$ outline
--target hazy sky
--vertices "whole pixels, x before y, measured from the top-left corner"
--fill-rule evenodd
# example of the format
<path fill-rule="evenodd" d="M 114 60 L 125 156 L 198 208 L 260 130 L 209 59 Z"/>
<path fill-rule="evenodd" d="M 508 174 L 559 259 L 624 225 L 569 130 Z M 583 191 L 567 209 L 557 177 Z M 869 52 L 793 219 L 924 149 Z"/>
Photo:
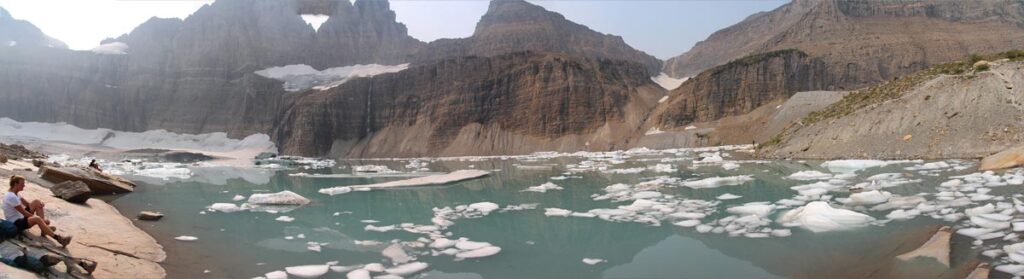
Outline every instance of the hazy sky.
<path fill-rule="evenodd" d="M 678 0 L 534 0 L 530 2 L 565 15 L 568 19 L 600 32 L 622 36 L 631 46 L 663 59 L 680 54 L 715 31 L 733 24 L 754 13 L 773 9 L 787 2 L 786 0 L 710 0 L 704 1 Z M 89 49 L 96 46 L 104 38 L 118 36 L 129 31 L 151 17 L 186 17 L 203 5 L 213 1 L 189 0 L 0 0 L 0 6 L 6 9 L 16 18 L 30 21 L 49 35 L 65 42 L 73 49 Z M 471 35 L 477 22 L 488 6 L 487 0 L 391 0 L 391 6 L 400 21 L 408 26 L 411 36 L 424 41 L 430 41 L 440 38 L 457 38 Z"/>

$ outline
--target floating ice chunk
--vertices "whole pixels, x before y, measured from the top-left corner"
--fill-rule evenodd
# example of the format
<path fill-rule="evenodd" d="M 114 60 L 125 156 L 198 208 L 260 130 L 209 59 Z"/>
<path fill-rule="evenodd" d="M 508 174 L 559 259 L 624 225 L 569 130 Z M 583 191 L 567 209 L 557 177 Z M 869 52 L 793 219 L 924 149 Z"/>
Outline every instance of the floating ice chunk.
<path fill-rule="evenodd" d="M 906 163 L 910 161 L 892 161 L 870 160 L 835 160 L 833 161 L 828 161 L 821 164 L 822 167 L 829 169 L 829 171 L 836 173 L 852 173 L 864 169 L 889 165 L 889 164 Z"/>
<path fill-rule="evenodd" d="M 496 254 L 500 252 L 501 248 L 497 246 L 488 246 L 477 249 L 463 252 L 461 252 L 455 255 L 455 257 L 460 259 L 488 257 Z"/>
<path fill-rule="evenodd" d="M 460 238 L 455 245 L 456 248 L 462 250 L 474 250 L 490 246 L 492 246 L 489 242 L 478 242 L 469 240 L 464 238 Z"/>
<path fill-rule="evenodd" d="M 386 248 L 382 251 L 382 255 L 390 259 L 391 259 L 392 263 L 401 264 L 409 262 L 413 260 L 404 250 L 401 244 L 393 243 Z"/>
<path fill-rule="evenodd" d="M 1016 276 L 1024 276 L 1024 265 L 1014 264 L 1002 264 L 1004 265 L 999 265 L 994 268 L 995 270 L 1007 273 Z M 972 277 L 966 277 L 969 278 L 974 278 Z"/>
<path fill-rule="evenodd" d="M 300 266 L 286 267 L 285 269 L 288 274 L 302 278 L 317 278 L 325 274 L 329 271 L 329 265 L 304 265 Z"/>
<path fill-rule="evenodd" d="M 987 204 L 982 206 L 967 209 L 963 212 L 968 216 L 979 216 L 983 214 L 995 213 L 995 206 L 992 204 Z"/>
<path fill-rule="evenodd" d="M 340 273 L 345 272 L 349 272 L 358 269 L 359 269 L 364 265 L 357 265 L 343 266 L 331 265 L 330 267 L 330 271 Z"/>
<path fill-rule="evenodd" d="M 920 211 L 915 209 L 909 210 L 898 209 L 893 211 L 886 215 L 886 218 L 894 220 L 904 220 L 911 219 L 919 215 L 920 215 Z"/>
<path fill-rule="evenodd" d="M 720 195 L 715 199 L 722 200 L 731 200 L 735 199 L 742 198 L 742 196 L 736 195 L 730 193 L 727 193 Z"/>
<path fill-rule="evenodd" d="M 288 277 L 287 273 L 284 271 L 277 270 L 279 271 L 274 271 L 264 274 L 265 278 L 270 279 L 287 279 Z"/>
<path fill-rule="evenodd" d="M 240 207 L 234 204 L 230 203 L 215 203 L 210 206 L 209 207 L 210 210 L 218 211 L 227 213 L 236 212 L 241 210 Z"/>
<path fill-rule="evenodd" d="M 478 170 L 459 170 L 447 174 L 435 175 L 381 183 L 363 185 L 345 186 L 320 189 L 320 193 L 331 195 L 340 194 L 341 188 L 345 187 L 360 188 L 381 188 L 404 187 L 424 186 L 435 185 L 441 185 L 479 178 L 490 174 L 490 172 Z"/>
<path fill-rule="evenodd" d="M 852 205 L 872 205 L 887 202 L 892 195 L 892 194 L 888 192 L 876 190 L 856 193 L 850 195 L 847 204 Z"/>
<path fill-rule="evenodd" d="M 433 241 L 429 246 L 430 248 L 439 249 L 445 249 L 453 246 L 457 243 L 455 242 L 457 241 L 445 238 L 440 238 L 433 240 Z"/>
<path fill-rule="evenodd" d="M 371 279 L 371 277 L 369 271 L 364 269 L 357 269 L 347 273 L 346 276 L 347 279 Z"/>
<path fill-rule="evenodd" d="M 801 196 L 810 197 L 819 197 L 829 192 L 830 191 L 835 190 L 840 186 L 827 182 L 816 182 L 816 183 L 801 185 L 790 187 L 793 190 L 797 191 Z"/>
<path fill-rule="evenodd" d="M 776 205 L 765 202 L 751 202 L 740 206 L 736 206 L 728 208 L 727 212 L 734 214 L 741 215 L 755 215 L 761 217 L 765 217 L 776 209 Z"/>
<path fill-rule="evenodd" d="M 808 170 L 804 171 L 800 171 L 792 174 L 786 177 L 787 179 L 798 180 L 823 180 L 832 179 L 833 175 L 812 170 Z"/>
<path fill-rule="evenodd" d="M 241 201 L 246 199 L 247 198 L 241 195 L 236 195 L 231 199 L 234 201 Z"/>
<path fill-rule="evenodd" d="M 677 172 L 677 170 L 675 166 L 667 164 L 657 164 L 653 166 L 650 166 L 648 169 L 655 172 L 673 173 Z"/>
<path fill-rule="evenodd" d="M 283 215 L 275 219 L 276 221 L 287 222 L 291 222 L 295 220 L 295 218 L 289 216 L 285 216 Z"/>
<path fill-rule="evenodd" d="M 726 170 L 731 170 L 739 168 L 740 166 L 739 164 L 731 162 L 727 162 L 722 164 L 722 168 Z"/>
<path fill-rule="evenodd" d="M 739 185 L 753 180 L 752 176 L 746 175 L 739 175 L 741 176 L 718 177 L 714 177 L 706 178 L 698 180 L 686 181 L 682 182 L 682 186 L 688 187 L 696 189 L 707 188 L 714 188 L 724 186 Z"/>
<path fill-rule="evenodd" d="M 547 207 L 549 208 L 544 208 L 544 215 L 551 216 L 560 216 L 565 217 L 572 213 L 572 210 L 565 209 L 552 207 Z"/>
<path fill-rule="evenodd" d="M 1007 229 L 1011 226 L 1009 222 L 996 220 L 985 217 L 985 215 L 979 216 L 973 216 L 968 219 L 974 224 L 981 227 L 986 228 L 997 230 Z"/>
<path fill-rule="evenodd" d="M 625 191 L 629 191 L 631 188 L 629 185 L 620 183 L 610 185 L 604 188 L 604 191 L 607 192 L 612 193 Z"/>
<path fill-rule="evenodd" d="M 366 225 L 364 228 L 365 231 L 386 232 L 399 229 L 394 225 L 382 226 Z"/>
<path fill-rule="evenodd" d="M 582 262 L 588 265 L 597 265 L 595 264 L 606 262 L 606 260 L 605 259 L 593 258 L 586 258 L 582 259 Z"/>
<path fill-rule="evenodd" d="M 963 228 L 965 229 L 960 229 L 956 231 L 959 234 L 974 238 L 976 239 L 983 240 L 994 238 L 991 233 L 995 231 L 994 229 L 982 228 Z"/>
<path fill-rule="evenodd" d="M 193 241 L 198 240 L 198 238 L 193 236 L 192 236 L 182 235 L 184 236 L 180 236 L 173 238 L 180 241 Z"/>
<path fill-rule="evenodd" d="M 804 206 L 786 212 L 778 221 L 784 224 L 798 225 L 813 232 L 821 232 L 861 227 L 875 220 L 873 217 L 849 210 L 832 208 L 828 203 L 820 201 L 813 201 Z"/>
<path fill-rule="evenodd" d="M 711 232 L 714 228 L 713 226 L 702 224 L 703 225 L 699 225 L 696 227 L 696 231 L 699 233 L 706 233 Z"/>
<path fill-rule="evenodd" d="M 791 230 L 787 229 L 774 229 L 776 230 L 772 230 L 770 234 L 775 237 L 786 237 L 791 235 L 792 234 Z"/>
<path fill-rule="evenodd" d="M 674 223 L 674 225 L 682 227 L 693 227 L 697 226 L 701 224 L 700 220 L 692 219 L 690 220 L 686 220 Z"/>
<path fill-rule="evenodd" d="M 662 196 L 662 193 L 654 191 L 641 191 L 636 193 L 631 196 L 635 199 L 650 199 L 657 198 Z"/>
<path fill-rule="evenodd" d="M 492 202 L 477 202 L 479 203 L 474 203 L 469 205 L 468 208 L 474 209 L 484 214 L 485 215 L 489 214 L 490 212 L 496 210 L 500 208 L 500 206 Z"/>
<path fill-rule="evenodd" d="M 266 205 L 305 205 L 311 202 L 310 200 L 300 195 L 290 191 L 287 190 L 276 193 L 266 194 L 254 194 L 249 197 L 247 202 L 251 204 Z"/>
<path fill-rule="evenodd" d="M 536 192 L 543 193 L 549 190 L 563 190 L 563 188 L 553 183 L 549 182 L 536 186 L 529 187 L 526 189 L 521 191 L 526 192 Z"/>
<path fill-rule="evenodd" d="M 375 272 L 377 273 L 384 272 L 385 269 L 383 265 L 379 263 L 370 263 L 372 264 L 367 264 L 361 269 L 364 269 L 370 272 Z"/>
<path fill-rule="evenodd" d="M 414 274 L 419 272 L 429 267 L 429 264 L 421 262 L 414 262 L 400 265 L 390 268 L 385 269 L 386 273 L 399 276 L 406 276 Z"/>

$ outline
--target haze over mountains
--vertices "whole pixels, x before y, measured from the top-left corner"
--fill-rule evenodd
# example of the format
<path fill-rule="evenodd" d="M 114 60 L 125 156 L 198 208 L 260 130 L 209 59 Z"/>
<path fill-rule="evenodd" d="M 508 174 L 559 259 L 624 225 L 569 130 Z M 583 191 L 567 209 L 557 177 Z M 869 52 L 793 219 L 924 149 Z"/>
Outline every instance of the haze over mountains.
<path fill-rule="evenodd" d="M 1024 6 L 1014 1 L 878 1 L 798 0 L 772 11 L 753 15 L 744 21 L 716 33 L 681 56 L 663 62 L 626 44 L 621 37 L 600 33 L 522 0 L 494 0 L 470 37 L 425 43 L 410 37 L 385 0 L 323 1 L 220 0 L 183 19 L 151 19 L 127 34 L 102 42 L 120 52 L 72 51 L 24 21 L 15 21 L 3 10 L 0 15 L 0 53 L 0 116 L 23 121 L 65 122 L 83 127 L 136 131 L 163 129 L 183 133 L 226 132 L 237 138 L 256 133 L 268 133 L 284 153 L 312 156 L 359 157 L 517 154 L 542 151 L 608 150 L 635 147 L 672 147 L 728 143 L 749 143 L 751 136 L 707 139 L 709 131 L 687 127 L 749 113 L 785 100 L 799 91 L 857 89 L 972 54 L 1010 50 L 1024 42 Z M 303 64 L 319 70 L 361 64 L 399 65 L 409 63 L 407 70 L 345 80 L 327 88 L 287 92 L 279 81 L 255 73 L 268 68 Z M 693 77 L 674 90 L 665 90 L 650 79 L 663 71 L 678 78 Z M 302 20 L 303 13 L 331 16 L 316 30 Z"/>

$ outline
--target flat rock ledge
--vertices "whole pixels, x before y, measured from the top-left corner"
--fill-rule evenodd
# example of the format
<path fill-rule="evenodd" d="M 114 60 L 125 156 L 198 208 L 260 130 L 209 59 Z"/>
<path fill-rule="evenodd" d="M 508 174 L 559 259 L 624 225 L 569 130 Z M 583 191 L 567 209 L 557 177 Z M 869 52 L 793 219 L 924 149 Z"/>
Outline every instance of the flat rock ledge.
<path fill-rule="evenodd" d="M 90 259 L 98 262 L 98 268 L 93 274 L 93 278 L 166 278 L 166 271 L 158 264 L 166 259 L 166 254 L 161 245 L 153 238 L 137 227 L 114 207 L 101 200 L 90 199 L 84 204 L 73 204 L 53 196 L 50 190 L 29 181 L 21 196 L 27 199 L 38 199 L 46 203 L 46 214 L 58 228 L 58 233 L 73 235 L 73 241 L 66 249 L 66 253 L 75 257 Z M 0 279 L 15 278 L 43 278 L 31 273 L 0 264 Z M 32 240 L 48 244 L 60 249 L 57 243 L 39 236 L 39 229 L 33 228 L 26 233 Z M 17 251 L 17 247 L 8 241 L 0 243 L 0 253 L 7 253 Z M 0 178 L 0 186 L 8 185 L 8 177 L 4 176 Z M 63 263 L 55 267 L 57 271 L 64 271 Z M 41 251 L 31 251 L 30 254 L 39 255 Z M 6 170 L 10 164 L 0 166 Z M 6 187 L 1 187 L 0 192 L 5 192 Z"/>

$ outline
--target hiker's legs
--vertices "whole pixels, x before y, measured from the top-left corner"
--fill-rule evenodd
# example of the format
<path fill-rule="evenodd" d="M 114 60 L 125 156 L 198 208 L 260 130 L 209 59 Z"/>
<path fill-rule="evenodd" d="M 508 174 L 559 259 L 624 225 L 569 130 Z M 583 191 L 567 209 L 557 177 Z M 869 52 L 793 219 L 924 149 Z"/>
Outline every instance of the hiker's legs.
<path fill-rule="evenodd" d="M 45 204 L 42 202 L 38 200 L 34 200 L 30 202 L 30 212 L 41 218 L 46 221 L 47 225 L 48 224 L 50 223 L 48 219 L 46 219 L 45 214 L 45 209 L 44 211 Z"/>
<path fill-rule="evenodd" d="M 57 239 L 57 237 L 51 229 L 45 222 L 45 220 L 38 216 L 32 216 L 27 219 L 29 226 L 27 227 L 31 228 L 35 226 L 39 227 L 41 231 L 43 236 L 48 236 L 52 238 Z"/>

